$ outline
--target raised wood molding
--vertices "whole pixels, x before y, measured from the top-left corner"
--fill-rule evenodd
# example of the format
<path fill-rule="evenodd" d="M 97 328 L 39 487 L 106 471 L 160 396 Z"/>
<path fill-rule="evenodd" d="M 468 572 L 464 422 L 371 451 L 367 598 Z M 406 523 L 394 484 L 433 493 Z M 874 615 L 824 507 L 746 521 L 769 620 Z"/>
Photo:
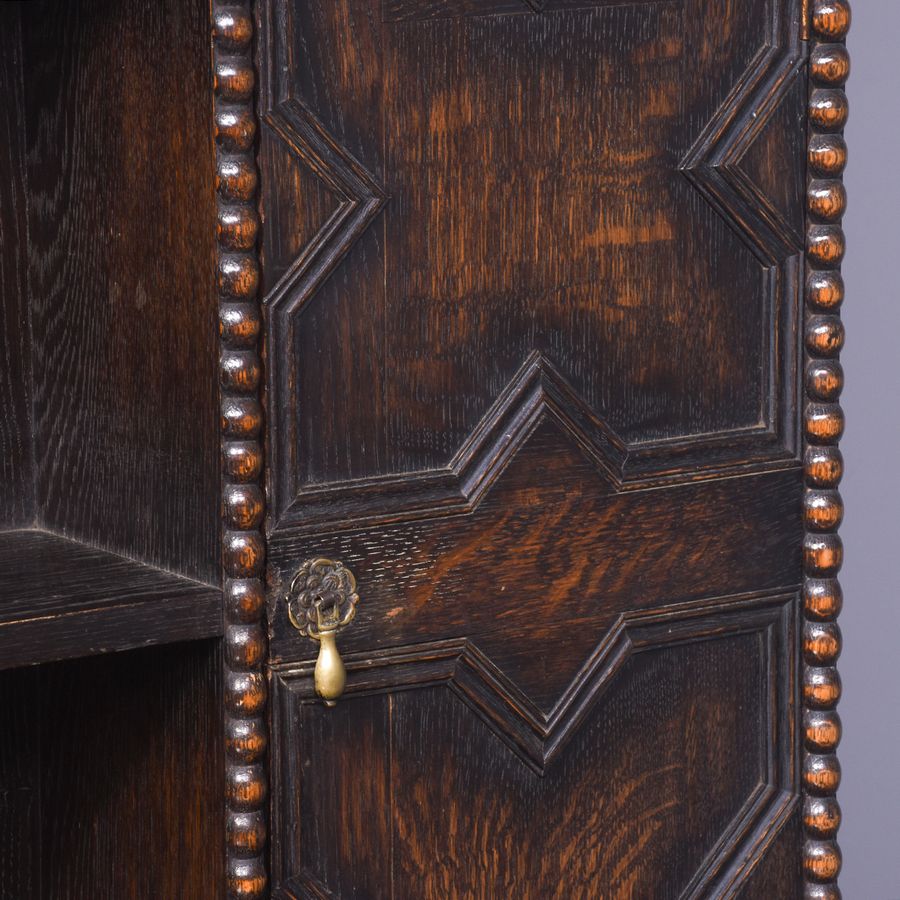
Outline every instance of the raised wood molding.
<path fill-rule="evenodd" d="M 345 695 L 446 684 L 457 694 L 540 776 L 560 753 L 593 704 L 633 653 L 687 642 L 713 639 L 717 634 L 751 630 L 766 631 L 771 665 L 778 665 L 784 684 L 790 681 L 790 654 L 793 604 L 796 590 L 681 603 L 622 615 L 602 639 L 552 709 L 546 714 L 470 640 L 464 638 L 404 647 L 394 647 L 370 653 L 344 654 L 349 678 Z M 319 703 L 312 681 L 314 657 L 297 663 L 282 663 L 271 667 L 279 690 L 287 690 L 305 702 Z M 790 705 L 785 697 L 777 716 L 786 730 Z"/>
<path fill-rule="evenodd" d="M 272 434 L 268 480 L 270 503 L 267 515 L 272 530 L 297 530 L 377 523 L 401 517 L 442 516 L 473 508 L 463 470 L 473 448 L 484 453 L 479 441 L 508 410 L 532 359 L 527 358 L 444 468 L 314 484 L 304 483 L 297 473 L 297 380 L 288 363 L 299 312 L 316 299 L 317 291 L 391 201 L 389 189 L 339 142 L 301 96 L 296 96 L 291 76 L 295 66 L 290 45 L 297 24 L 291 7 L 282 0 L 265 0 L 259 4 L 261 34 L 268 50 L 260 64 L 260 110 L 262 122 L 334 196 L 337 207 L 274 283 L 263 289 L 271 351 L 267 374 L 268 394 L 279 413 L 279 426 Z M 610 434 L 610 444 L 622 459 L 614 474 L 616 491 L 720 476 L 725 472 L 761 472 L 797 463 L 800 448 L 796 424 L 794 332 L 803 240 L 799 223 L 787 222 L 762 188 L 739 165 L 801 74 L 804 57 L 796 22 L 798 7 L 792 0 L 779 0 L 771 14 L 766 41 L 679 165 L 685 177 L 728 223 L 761 262 L 768 296 L 767 318 L 781 345 L 769 360 L 783 356 L 786 364 L 764 366 L 763 407 L 759 426 L 625 445 L 593 409 L 586 412 Z M 420 4 L 398 1 L 381 6 L 385 22 L 475 15 L 471 3 L 430 4 L 426 16 Z M 517 14 L 612 5 L 603 1 L 583 4 L 502 0 L 486 12 L 480 4 L 477 15 Z M 577 406 L 587 406 L 560 374 L 556 375 Z"/>
<path fill-rule="evenodd" d="M 795 811 L 797 775 L 792 742 L 796 664 L 793 650 L 796 640 L 798 597 L 796 589 L 778 592 L 707 599 L 625 615 L 603 639 L 553 710 L 546 716 L 469 640 L 454 640 L 345 656 L 348 678 L 344 703 L 365 695 L 444 685 L 454 693 L 536 774 L 542 778 L 631 655 L 701 641 L 717 640 L 744 633 L 759 633 L 765 668 L 771 673 L 771 690 L 766 692 L 768 708 L 763 719 L 766 767 L 758 789 L 745 802 L 682 894 L 685 899 L 728 895 L 741 885 Z M 273 728 L 286 740 L 293 732 L 296 704 L 318 703 L 312 683 L 313 659 L 273 666 Z M 312 872 L 297 872 L 279 887 L 279 895 L 302 898 L 332 896 Z M 278 815 L 297 799 L 278 795 L 278 785 L 293 783 L 275 771 L 274 828 L 282 827 Z M 295 758 L 288 743 L 281 750 L 282 765 Z"/>
<path fill-rule="evenodd" d="M 806 490 L 805 495 L 803 671 L 803 819 L 805 834 L 803 865 L 806 900 L 841 900 L 837 882 L 842 860 L 836 838 L 842 814 L 835 796 L 840 780 L 840 766 L 835 754 L 842 731 L 836 707 L 842 690 L 836 664 L 843 640 L 836 621 L 843 600 L 837 577 L 844 553 L 838 531 L 844 509 L 838 489 L 844 467 L 838 444 L 845 422 L 838 400 L 843 386 L 843 373 L 838 358 L 845 337 L 839 313 L 845 290 L 840 272 L 846 242 L 840 223 L 847 203 L 842 178 L 848 152 L 842 134 L 849 108 L 843 87 L 851 69 L 845 43 L 852 16 L 848 0 L 813 0 L 810 11 L 811 39 L 809 69 L 806 317 L 804 335 L 806 356 L 804 425 Z"/>
<path fill-rule="evenodd" d="M 847 0 L 810 0 L 808 183 L 806 233 L 800 236 L 739 166 L 743 155 L 790 89 L 803 79 L 804 52 L 791 40 L 789 49 L 765 48 L 681 165 L 685 175 L 733 226 L 782 286 L 797 279 L 796 242 L 805 238 L 803 360 L 802 416 L 792 401 L 778 411 L 777 396 L 792 397 L 790 378 L 771 390 L 770 424 L 751 432 L 628 447 L 539 353 L 528 359 L 446 469 L 288 490 L 283 467 L 274 489 L 283 502 L 273 523 L 293 531 L 457 513 L 474 509 L 542 414 L 551 413 L 593 460 L 616 492 L 697 477 L 698 456 L 719 441 L 728 454 L 743 440 L 740 466 L 752 471 L 795 464 L 794 421 L 801 419 L 805 480 L 800 693 L 802 704 L 800 771 L 785 757 L 770 793 L 749 803 L 726 844 L 756 847 L 740 870 L 720 855 L 695 878 L 687 897 L 736 888 L 791 814 L 800 784 L 805 838 L 802 863 L 808 900 L 839 900 L 840 851 L 835 840 L 841 816 L 837 801 L 840 679 L 835 665 L 842 642 L 836 619 L 842 602 L 839 584 L 842 458 L 837 446 L 844 424 L 838 399 L 844 382 L 840 365 L 843 237 L 846 96 L 842 88 L 850 70 L 844 43 L 851 19 Z M 231 896 L 266 896 L 264 846 L 266 821 L 265 704 L 262 566 L 263 559 L 259 384 L 255 187 L 253 87 L 235 90 L 226 70 L 230 59 L 249 60 L 250 31 L 249 4 L 216 3 L 216 58 L 217 104 L 220 216 L 220 294 L 223 312 L 223 421 L 226 468 L 226 556 L 229 662 L 229 873 Z M 697 610 L 675 625 L 672 611 L 655 610 L 620 620 L 579 674 L 578 688 L 546 716 L 465 639 L 347 656 L 349 694 L 446 683 L 533 769 L 541 774 L 629 653 L 667 641 L 709 639 Z M 271 316 L 287 315 L 293 302 L 305 303 L 388 201 L 387 191 L 329 136 L 301 101 L 274 99 L 280 86 L 264 77 L 261 103 L 266 123 L 338 196 L 338 208 L 266 298 Z M 275 690 L 313 701 L 312 660 L 274 666 Z M 329 896 L 307 872 L 294 886 L 298 896 Z M 734 461 L 712 465 L 701 477 L 719 476 Z M 217 24 L 246 16 L 246 32 Z M 785 676 L 778 681 L 791 691 L 796 682 Z M 273 17 L 262 3 L 263 27 Z"/>
<path fill-rule="evenodd" d="M 223 476 L 223 550 L 225 629 L 225 708 L 227 897 L 248 900 L 269 896 L 266 865 L 268 780 L 266 762 L 268 731 L 266 716 L 267 687 L 264 669 L 267 652 L 263 574 L 266 545 L 261 530 L 264 512 L 262 429 L 262 408 L 259 397 L 262 363 L 259 355 L 260 315 L 257 293 L 259 274 L 257 247 L 259 220 L 255 202 L 258 178 L 255 159 L 256 118 L 254 108 L 255 77 L 252 54 L 253 24 L 250 2 L 215 2 L 212 7 L 217 185 L 217 278 L 220 319 L 220 373 Z"/>

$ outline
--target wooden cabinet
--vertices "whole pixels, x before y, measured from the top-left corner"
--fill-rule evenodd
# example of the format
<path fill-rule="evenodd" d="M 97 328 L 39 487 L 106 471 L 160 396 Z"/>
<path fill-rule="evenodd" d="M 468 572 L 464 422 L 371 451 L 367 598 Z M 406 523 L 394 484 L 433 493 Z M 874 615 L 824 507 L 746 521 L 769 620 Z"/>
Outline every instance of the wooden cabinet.
<path fill-rule="evenodd" d="M 221 894 L 222 729 L 218 637 L 222 632 L 219 520 L 220 485 L 217 365 L 213 122 L 210 115 L 209 14 L 203 1 L 37 0 L 2 4 L 0 12 L 0 545 L 0 670 L 0 737 L 0 898 L 11 900 L 215 897 Z M 98 653 L 203 638 L 198 643 L 85 659 Z"/>
<path fill-rule="evenodd" d="M 3 9 L 4 184 L 0 190 L 5 373 L 2 385 L 0 586 L 0 695 L 23 740 L 0 744 L 0 772 L 22 812 L 0 817 L 13 862 L 0 870 L 0 897 L 114 896 L 408 898 L 838 898 L 839 604 L 841 263 L 849 8 L 845 0 L 642 0 L 265 0 L 204 4 L 37 0 Z M 89 690 L 99 698 L 90 718 L 62 715 L 60 704 Z M 120 842 L 79 838 L 84 823 L 126 831 Z M 139 785 L 155 786 L 167 800 L 148 809 L 138 800 Z M 173 646 L 81 660 L 71 658 L 155 643 Z M 112 716 L 128 731 L 120 742 L 101 740 Z M 115 773 L 97 805 L 102 772 Z"/>

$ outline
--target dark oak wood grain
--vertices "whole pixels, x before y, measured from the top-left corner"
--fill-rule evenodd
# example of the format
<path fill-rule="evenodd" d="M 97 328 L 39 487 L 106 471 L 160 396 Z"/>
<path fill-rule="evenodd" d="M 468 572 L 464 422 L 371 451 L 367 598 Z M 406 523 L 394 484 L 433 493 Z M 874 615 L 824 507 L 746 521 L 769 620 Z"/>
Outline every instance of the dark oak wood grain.
<path fill-rule="evenodd" d="M 217 522 L 218 467 L 214 263 L 214 170 L 209 103 L 208 11 L 206 2 L 172 0 L 148 5 L 138 0 L 80 0 L 74 3 L 38 0 L 22 5 L 26 102 L 24 129 L 27 145 L 29 298 L 33 328 L 34 406 L 39 521 L 53 531 L 211 584 L 218 583 Z"/>
<path fill-rule="evenodd" d="M 279 684 L 276 710 L 289 749 L 276 777 L 276 820 L 296 814 L 298 828 L 277 830 L 275 874 L 287 896 L 484 897 L 510 892 L 523 897 L 703 896 L 720 891 L 739 877 L 733 866 L 736 844 L 769 840 L 768 826 L 745 824 L 770 775 L 765 691 L 760 691 L 758 677 L 768 664 L 760 631 L 737 631 L 711 639 L 642 652 L 630 662 L 550 770 L 539 780 L 450 691 L 436 687 L 349 698 L 332 712 L 299 697 L 294 681 Z M 705 796 L 703 816 L 692 810 L 692 796 Z M 675 731 L 680 740 L 658 740 L 655 735 Z M 432 760 L 435 747 L 442 748 L 437 772 Z"/>
<path fill-rule="evenodd" d="M 0 672 L 0 899 L 521 897 L 840 900 L 839 714 L 841 476 L 844 212 L 848 0 L 193 0 L 33 0 L 0 8 L 0 669 L 223 633 L 222 643 L 184 644 Z M 302 565 L 325 556 L 355 573 L 359 613 L 337 639 L 349 674 L 336 709 L 318 702 L 313 674 L 318 645 L 287 617 L 286 592 Z"/>
<path fill-rule="evenodd" d="M 831 528 L 840 508 L 828 492 L 804 503 L 799 397 L 804 249 L 834 260 L 843 250 L 833 224 L 844 197 L 838 188 L 806 189 L 806 54 L 802 2 L 678 0 L 644 3 L 430 0 L 260 0 L 259 9 L 261 274 L 266 350 L 268 656 L 273 678 L 273 880 L 285 897 L 760 897 L 782 878 L 784 899 L 800 897 L 799 645 L 795 636 L 804 561 L 838 552 L 828 540 L 803 544 L 805 527 Z M 290 622 L 285 598 L 296 573 L 321 556 L 352 570 L 360 597 L 356 617 L 337 637 L 348 669 L 345 697 L 333 711 L 316 704 L 313 677 L 317 647 Z M 832 403 L 841 375 L 824 361 L 805 375 L 825 406 Z M 813 322 L 802 340 L 833 353 L 842 334 Z M 812 654 L 828 653 L 836 637 L 822 628 L 803 637 Z M 828 94 L 816 107 L 820 120 L 841 121 L 841 99 Z M 831 436 L 840 419 L 824 408 L 806 426 Z M 789 621 L 777 644 L 765 604 Z M 807 241 L 810 203 L 822 220 Z"/>
<path fill-rule="evenodd" d="M 218 589 L 44 532 L 27 530 L 0 533 L 0 669 L 192 638 L 221 634 L 221 594 Z"/>
<path fill-rule="evenodd" d="M 785 823 L 781 830 L 772 836 L 773 840 L 771 847 L 750 874 L 745 883 L 736 895 L 741 900 L 763 900 L 767 898 L 803 896 L 802 873 L 798 864 L 798 850 L 802 845 L 801 815 L 799 810 L 795 809 L 789 820 Z"/>
<path fill-rule="evenodd" d="M 270 555 L 270 575 L 275 595 L 286 589 L 294 560 L 320 555 L 344 561 L 358 577 L 363 595 L 355 623 L 340 640 L 347 651 L 411 644 L 434 637 L 470 639 L 542 709 L 549 712 L 608 631 L 625 612 L 737 592 L 778 588 L 797 584 L 802 526 L 800 519 L 801 476 L 798 470 L 649 491 L 612 494 L 592 465 L 550 421 L 539 426 L 473 515 L 336 534 L 316 534 L 289 541 L 273 534 Z M 271 660 L 294 659 L 303 648 L 282 607 L 271 618 Z"/>
<path fill-rule="evenodd" d="M 30 326 L 27 299 L 27 193 L 25 155 L 25 112 L 19 4 L 7 4 L 12 8 L 4 12 L 0 29 L 0 170 L 3 174 L 0 184 L 0 527 L 7 528 L 30 524 L 34 515 L 33 445 L 31 423 L 31 392 Z"/>
<path fill-rule="evenodd" d="M 222 632 L 218 555 L 218 476 L 214 262 L 214 158 L 208 108 L 211 79 L 208 57 L 209 13 L 203 3 L 174 1 L 158 4 L 44 0 L 2 5 L 2 179 L 0 190 L 2 337 L 0 347 L 0 668 Z"/>
<path fill-rule="evenodd" d="M 40 884 L 40 784 L 41 766 L 39 720 L 36 712 L 39 702 L 37 670 L 22 670 L 0 674 L 0 900 L 38 900 Z"/>
<path fill-rule="evenodd" d="M 162 897 L 208 900 L 221 896 L 224 885 L 220 834 L 222 769 L 219 679 L 221 651 L 215 642 L 203 642 L 74 661 L 29 670 L 0 673 L 4 720 L 0 740 L 0 895 L 11 900 L 80 900 L 88 896 L 102 900 L 152 900 Z"/>
<path fill-rule="evenodd" d="M 793 334 L 802 212 L 802 169 L 731 161 L 760 141 L 803 157 L 795 84 L 801 58 L 791 3 L 782 3 L 771 22 L 761 4 L 747 0 L 734 15 L 741 27 L 703 30 L 711 14 L 704 2 L 645 4 L 551 4 L 539 15 L 521 2 L 468 17 L 469 4 L 416 3 L 382 6 L 384 22 L 366 2 L 261 5 L 267 55 L 262 66 L 262 216 L 278 233 L 272 255 L 265 243 L 263 275 L 269 314 L 269 388 L 281 422 L 272 435 L 272 516 L 301 527 L 306 512 L 289 504 L 329 485 L 448 466 L 531 351 L 545 353 L 597 416 L 638 453 L 682 439 L 698 448 L 689 470 L 712 463 L 709 442 L 736 433 L 745 439 L 724 448 L 724 458 L 746 462 L 750 446 L 777 434 L 776 445 L 791 455 L 793 393 Z M 291 156 L 306 163 L 306 182 L 281 162 Z M 282 244 L 288 224 L 297 249 L 289 260 Z M 769 210 L 782 210 L 790 222 L 772 225 Z"/>

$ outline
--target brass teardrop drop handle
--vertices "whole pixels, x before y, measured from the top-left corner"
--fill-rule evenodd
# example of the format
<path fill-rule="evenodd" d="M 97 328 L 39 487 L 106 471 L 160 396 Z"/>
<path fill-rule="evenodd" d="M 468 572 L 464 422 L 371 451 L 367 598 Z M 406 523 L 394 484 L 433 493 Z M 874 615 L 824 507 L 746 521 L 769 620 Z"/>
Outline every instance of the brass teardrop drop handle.
<path fill-rule="evenodd" d="M 337 632 L 351 622 L 355 615 L 358 601 L 355 576 L 342 563 L 322 558 L 307 560 L 295 574 L 285 598 L 290 622 L 298 631 L 319 643 L 319 651 L 315 668 L 315 690 L 328 706 L 334 706 L 342 694 L 346 681 L 346 671 L 338 650 L 336 639 Z"/>

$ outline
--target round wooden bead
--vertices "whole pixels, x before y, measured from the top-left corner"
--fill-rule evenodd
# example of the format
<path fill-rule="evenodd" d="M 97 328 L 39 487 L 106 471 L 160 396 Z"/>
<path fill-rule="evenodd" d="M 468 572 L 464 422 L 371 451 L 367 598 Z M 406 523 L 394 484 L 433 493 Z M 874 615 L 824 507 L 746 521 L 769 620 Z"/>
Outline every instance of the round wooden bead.
<path fill-rule="evenodd" d="M 821 884 L 806 882 L 804 885 L 804 900 L 842 900 L 842 894 L 839 888 L 834 884 Z"/>
<path fill-rule="evenodd" d="M 814 127 L 824 131 L 841 131 L 845 126 L 849 116 L 849 106 L 846 95 L 843 90 L 827 88 L 817 88 L 811 94 L 808 113 L 810 121 Z"/>
<path fill-rule="evenodd" d="M 250 484 L 226 485 L 224 492 L 224 505 L 226 525 L 232 528 L 243 530 L 250 530 L 259 527 L 262 521 L 264 510 L 264 498 L 262 490 L 258 485 Z"/>
<path fill-rule="evenodd" d="M 261 325 L 259 311 L 256 303 L 222 303 L 219 310 L 219 325 L 222 342 L 237 348 L 255 348 L 258 342 Z"/>
<path fill-rule="evenodd" d="M 227 396 L 222 398 L 221 409 L 221 426 L 223 434 L 227 437 L 240 439 L 255 438 L 260 432 L 262 425 L 262 408 L 258 400 L 254 397 L 234 396 Z"/>
<path fill-rule="evenodd" d="M 836 843 L 832 841 L 815 841 L 811 840 L 806 842 L 804 849 L 804 873 L 807 878 L 815 881 L 824 882 L 836 880 L 840 873 L 841 867 L 841 858 L 840 851 Z"/>
<path fill-rule="evenodd" d="M 805 578 L 803 586 L 803 597 L 805 613 L 808 617 L 823 621 L 832 620 L 838 617 L 841 611 L 843 603 L 843 596 L 839 582 L 834 578 Z"/>
<path fill-rule="evenodd" d="M 265 610 L 265 591 L 262 581 L 257 578 L 244 578 L 240 579 L 226 579 L 223 591 L 225 612 L 229 620 L 238 623 L 251 623 L 259 620 Z M 254 486 L 257 491 L 261 490 Z"/>
<path fill-rule="evenodd" d="M 846 191 L 841 181 L 816 179 L 810 182 L 808 187 L 807 196 L 808 209 L 811 215 L 825 222 L 838 222 L 842 217 L 846 209 L 847 201 Z"/>
<path fill-rule="evenodd" d="M 817 36 L 826 40 L 839 40 L 845 38 L 851 25 L 851 9 L 848 0 L 816 0 L 813 4 L 811 22 L 813 30 Z"/>
<path fill-rule="evenodd" d="M 233 624 L 226 627 L 225 640 L 225 651 L 226 659 L 231 669 L 248 671 L 263 663 L 267 646 L 267 640 L 265 632 L 260 624 Z"/>
<path fill-rule="evenodd" d="M 807 490 L 804 495 L 804 517 L 807 530 L 814 531 L 832 531 L 838 528 L 843 518 L 843 503 L 840 494 L 835 490 Z"/>
<path fill-rule="evenodd" d="M 218 8 L 214 12 L 213 22 L 214 26 L 214 37 L 219 48 L 226 51 L 235 51 L 249 48 L 253 34 L 253 26 L 251 16 L 244 10 Z"/>
<path fill-rule="evenodd" d="M 226 838 L 227 844 L 232 853 L 239 857 L 251 857 L 263 852 L 267 838 L 267 823 L 265 814 L 260 811 L 240 812 L 232 811 L 227 814 L 226 825 Z"/>
<path fill-rule="evenodd" d="M 823 840 L 833 839 L 837 834 L 841 821 L 841 811 L 837 799 L 833 797 L 805 797 L 803 812 L 803 822 L 806 833 L 814 839 Z"/>
<path fill-rule="evenodd" d="M 252 96 L 255 82 L 254 70 L 247 57 L 229 57 L 218 58 L 215 68 L 215 81 L 214 88 L 218 96 L 226 101 L 234 101 L 247 100 Z"/>
<path fill-rule="evenodd" d="M 842 692 L 842 686 L 838 671 L 833 667 L 808 667 L 804 670 L 803 685 L 803 698 L 806 705 L 814 709 L 830 709 L 835 707 L 839 700 Z"/>
<path fill-rule="evenodd" d="M 258 237 L 259 220 L 255 209 L 248 205 L 232 205 L 219 208 L 217 220 L 217 239 L 221 247 L 227 250 L 236 251 L 246 251 L 254 248 Z"/>
<path fill-rule="evenodd" d="M 817 225 L 809 228 L 807 235 L 807 256 L 814 265 L 825 267 L 838 267 L 845 256 L 846 246 L 844 231 L 837 225 Z"/>
<path fill-rule="evenodd" d="M 806 286 L 806 302 L 814 310 L 825 312 L 835 312 L 843 302 L 845 291 L 843 279 L 839 271 L 813 271 L 808 276 Z"/>
<path fill-rule="evenodd" d="M 823 445 L 809 445 L 806 450 L 804 456 L 804 470 L 807 484 L 811 487 L 826 488 L 836 488 L 842 479 L 843 471 L 843 457 L 838 447 Z"/>
<path fill-rule="evenodd" d="M 821 534 L 809 533 L 804 536 L 803 549 L 803 557 L 805 574 L 816 577 L 835 577 L 842 566 L 843 548 L 840 537 L 835 534 Z"/>
<path fill-rule="evenodd" d="M 268 737 L 265 723 L 261 718 L 229 718 L 226 723 L 225 732 L 226 753 L 229 760 L 235 763 L 249 765 L 259 761 L 265 755 Z"/>
<path fill-rule="evenodd" d="M 219 257 L 217 269 L 218 273 L 218 290 L 228 298 L 238 300 L 249 300 L 255 297 L 259 282 L 259 272 L 257 260 L 253 254 L 224 254 Z"/>
<path fill-rule="evenodd" d="M 805 623 L 803 633 L 803 651 L 806 662 L 812 666 L 826 666 L 833 665 L 837 660 L 841 652 L 842 640 L 839 626 L 835 623 L 826 623 L 813 621 Z"/>
<path fill-rule="evenodd" d="M 261 575 L 265 557 L 265 543 L 261 534 L 257 531 L 226 531 L 223 540 L 223 565 L 228 575 L 234 578 L 247 578 Z"/>
<path fill-rule="evenodd" d="M 253 146 L 256 133 L 256 122 L 252 110 L 248 104 L 220 104 L 216 110 L 215 122 L 216 138 L 218 145 L 227 152 L 248 152 Z"/>
<path fill-rule="evenodd" d="M 259 671 L 249 672 L 232 671 L 227 674 L 225 688 L 225 705 L 230 714 L 237 716 L 254 716 L 259 715 L 264 711 L 267 700 L 267 683 L 264 675 Z"/>
<path fill-rule="evenodd" d="M 846 167 L 848 154 L 846 142 L 842 136 L 835 134 L 818 134 L 811 138 L 808 151 L 808 161 L 810 169 L 819 176 L 834 177 L 840 176 Z"/>
<path fill-rule="evenodd" d="M 804 419 L 806 438 L 813 443 L 836 443 L 843 434 L 844 426 L 844 417 L 842 409 L 836 404 L 809 404 L 805 410 Z"/>
<path fill-rule="evenodd" d="M 236 155 L 232 156 L 221 154 L 217 162 L 216 177 L 216 189 L 223 200 L 231 202 L 250 202 L 254 198 L 258 184 L 258 174 L 253 161 L 245 156 Z"/>
<path fill-rule="evenodd" d="M 832 315 L 810 316 L 805 327 L 805 342 L 808 352 L 814 356 L 821 357 L 831 357 L 839 354 L 845 343 L 845 331 L 842 321 L 837 317 Z"/>
<path fill-rule="evenodd" d="M 828 86 L 842 86 L 850 75 L 850 57 L 845 46 L 838 44 L 820 44 L 813 49 L 810 58 L 810 75 L 815 82 Z"/>
<path fill-rule="evenodd" d="M 264 900 L 268 895 L 268 883 L 264 863 L 260 857 L 246 859 L 242 858 L 229 858 L 226 884 L 227 900 Z"/>
<path fill-rule="evenodd" d="M 254 441 L 229 441 L 224 444 L 222 449 L 223 461 L 223 471 L 228 478 L 238 482 L 253 482 L 260 477 L 263 467 L 262 449 L 259 443 Z"/>
<path fill-rule="evenodd" d="M 804 758 L 803 771 L 803 780 L 805 788 L 813 795 L 833 795 L 839 787 L 841 778 L 841 768 L 837 757 L 833 754 L 811 754 L 807 753 Z"/>
<path fill-rule="evenodd" d="M 806 748 L 814 754 L 833 754 L 839 745 L 842 734 L 842 725 L 838 713 L 834 710 L 805 710 L 804 715 L 804 740 Z"/>
<path fill-rule="evenodd" d="M 264 804 L 267 797 L 267 787 L 263 769 L 258 765 L 226 765 L 226 790 L 229 806 L 236 811 L 250 811 L 258 809 Z"/>
<path fill-rule="evenodd" d="M 840 396 L 844 382 L 844 374 L 840 363 L 835 360 L 814 360 L 807 366 L 806 377 L 806 390 L 809 397 L 816 400 L 825 401 L 835 401 Z"/>
<path fill-rule="evenodd" d="M 252 393 L 256 391 L 260 382 L 260 365 L 258 356 L 255 351 L 242 351 L 230 350 L 222 353 L 220 357 L 220 382 L 222 389 L 245 393 Z"/>

